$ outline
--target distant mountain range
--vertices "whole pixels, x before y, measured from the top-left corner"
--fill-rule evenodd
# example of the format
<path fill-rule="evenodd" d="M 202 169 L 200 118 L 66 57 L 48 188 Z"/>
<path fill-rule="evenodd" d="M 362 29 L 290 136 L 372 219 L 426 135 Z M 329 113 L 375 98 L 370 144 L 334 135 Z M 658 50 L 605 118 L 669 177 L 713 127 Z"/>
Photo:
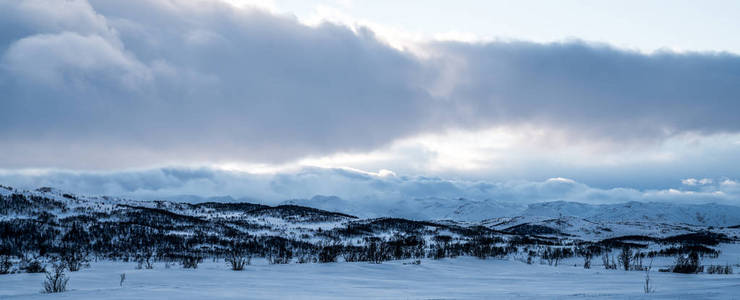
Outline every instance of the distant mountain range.
<path fill-rule="evenodd" d="M 617 238 L 640 236 L 655 240 L 679 235 L 713 233 L 737 240 L 740 227 L 740 207 L 712 204 L 686 205 L 682 204 L 630 202 L 619 204 L 597 205 L 560 201 L 531 204 L 526 206 L 494 201 L 478 201 L 461 198 L 455 199 L 431 198 L 378 202 L 354 202 L 331 196 L 317 196 L 310 199 L 289 200 L 276 206 L 265 205 L 255 201 L 239 201 L 229 197 L 202 198 L 198 197 L 185 197 L 193 202 L 154 200 L 135 200 L 115 197 L 78 195 L 50 188 L 41 188 L 34 190 L 19 190 L 0 185 L 0 224 L 31 234 L 36 231 L 23 226 L 43 226 L 47 224 L 67 230 L 80 222 L 101 238 L 110 238 L 110 233 L 148 228 L 144 235 L 167 233 L 172 238 L 180 240 L 177 245 L 184 243 L 182 235 L 191 236 L 207 232 L 213 233 L 220 239 L 244 235 L 243 239 L 259 238 L 261 244 L 270 245 L 278 239 L 290 238 L 296 243 L 323 241 L 352 241 L 359 236 L 370 237 L 390 237 L 402 232 L 401 237 L 422 234 L 431 241 L 435 235 L 454 233 L 461 238 L 474 240 L 482 234 L 527 236 L 546 239 L 554 237 L 594 242 Z M 37 241 L 44 241 L 44 236 L 36 236 Z"/>
<path fill-rule="evenodd" d="M 323 196 L 319 195 L 308 199 L 295 199 L 284 201 L 277 204 L 304 206 L 329 211 L 339 212 L 364 218 L 395 217 L 416 220 L 448 220 L 464 222 L 478 222 L 500 218 L 523 217 L 539 217 L 543 218 L 574 217 L 594 222 L 644 222 L 674 224 L 685 224 L 705 226 L 729 226 L 740 225 L 740 207 L 713 203 L 699 204 L 684 204 L 660 202 L 630 202 L 614 204 L 592 204 L 564 201 L 541 202 L 527 205 L 495 200 L 475 200 L 463 198 L 452 199 L 431 197 L 397 200 L 367 200 L 359 201 L 349 200 L 334 196 Z M 245 198 L 236 199 L 230 196 L 210 197 L 185 195 L 169 197 L 160 200 L 191 203 L 214 202 L 230 203 L 243 202 L 262 204 L 259 199 Z"/>
<path fill-rule="evenodd" d="M 547 216 L 552 217 L 561 216 L 572 216 L 599 222 L 642 221 L 675 224 L 687 224 L 711 226 L 730 226 L 740 224 L 740 207 L 713 203 L 703 204 L 676 204 L 660 202 L 631 202 L 615 204 L 594 205 L 574 202 L 557 201 L 532 204 L 520 214 L 524 216 Z"/>
<path fill-rule="evenodd" d="M 383 217 L 388 216 L 419 220 L 437 220 L 478 221 L 497 217 L 516 216 L 527 208 L 523 205 L 512 203 L 492 201 L 480 201 L 461 198 L 454 199 L 436 198 L 424 198 L 406 199 L 398 201 L 351 201 L 332 196 L 316 196 L 309 199 L 296 199 L 282 202 L 281 204 L 289 204 L 305 206 L 327 210 L 338 211 L 362 217 Z"/>
<path fill-rule="evenodd" d="M 615 204 L 588 204 L 576 202 L 558 201 L 537 203 L 526 205 L 490 200 L 480 201 L 461 198 L 455 199 L 427 198 L 404 200 L 386 203 L 381 202 L 377 203 L 368 202 L 358 203 L 331 196 L 316 196 L 310 199 L 296 199 L 281 203 L 305 206 L 332 211 L 337 211 L 362 217 L 374 217 L 389 216 L 420 220 L 449 220 L 474 222 L 495 218 L 521 216 L 556 218 L 560 216 L 576 217 L 596 222 L 611 222 L 644 221 L 674 224 L 686 224 L 710 226 L 730 226 L 740 224 L 740 207 L 710 203 L 706 204 L 677 204 L 658 202 L 631 202 Z"/>

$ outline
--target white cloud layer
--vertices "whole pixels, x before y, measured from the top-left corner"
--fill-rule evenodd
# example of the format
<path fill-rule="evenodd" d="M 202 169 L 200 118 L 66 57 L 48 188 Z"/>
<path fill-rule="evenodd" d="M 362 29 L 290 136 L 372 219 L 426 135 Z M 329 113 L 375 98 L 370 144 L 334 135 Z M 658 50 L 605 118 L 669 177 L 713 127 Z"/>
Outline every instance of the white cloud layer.
<path fill-rule="evenodd" d="M 308 199 L 318 195 L 339 197 L 357 205 L 393 206 L 404 201 L 419 199 L 453 200 L 460 198 L 479 201 L 489 201 L 519 205 L 539 202 L 564 200 L 595 204 L 618 203 L 633 201 L 647 201 L 694 204 L 711 202 L 736 205 L 740 192 L 740 186 L 735 179 L 723 178 L 706 180 L 704 185 L 663 189 L 597 188 L 566 178 L 552 178 L 541 181 L 510 181 L 452 180 L 436 177 L 400 176 L 388 170 L 373 172 L 346 169 L 306 168 L 297 171 L 271 174 L 257 174 L 208 168 L 164 168 L 133 171 L 109 172 L 27 171 L 0 171 L 0 183 L 18 188 L 33 189 L 44 186 L 49 186 L 82 194 L 123 196 L 138 199 L 199 199 L 184 196 L 211 197 L 230 196 L 237 200 L 273 204 L 292 199 Z"/>

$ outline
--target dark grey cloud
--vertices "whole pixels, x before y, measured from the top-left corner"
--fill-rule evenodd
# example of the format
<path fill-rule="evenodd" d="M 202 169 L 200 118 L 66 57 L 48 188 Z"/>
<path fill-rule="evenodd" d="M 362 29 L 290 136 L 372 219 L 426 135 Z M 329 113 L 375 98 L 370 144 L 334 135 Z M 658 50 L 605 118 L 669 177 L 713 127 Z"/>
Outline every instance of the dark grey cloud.
<path fill-rule="evenodd" d="M 5 31 L 25 30 L 32 33 L 9 43 L 2 56 L 2 87 L 7 93 L 2 104 L 12 113 L 0 120 L 2 138 L 12 141 L 2 164 L 33 165 L 39 158 L 23 157 L 25 148 L 49 148 L 68 143 L 81 145 L 76 151 L 116 149 L 112 155 L 122 156 L 142 150 L 142 157 L 156 161 L 168 156 L 185 160 L 214 159 L 285 160 L 308 154 L 321 154 L 338 150 L 368 149 L 398 136 L 418 130 L 425 109 L 422 103 L 424 94 L 418 82 L 419 63 L 411 56 L 394 50 L 381 43 L 367 30 L 356 34 L 347 28 L 329 24 L 314 28 L 303 26 L 293 18 L 275 16 L 259 11 L 235 11 L 227 5 L 212 3 L 198 4 L 140 1 L 94 3 L 94 8 L 71 1 L 53 4 L 60 10 L 94 10 L 102 24 L 94 23 L 86 31 L 25 24 L 37 21 L 32 10 Z M 66 167 L 75 164 L 58 162 Z"/>
<path fill-rule="evenodd" d="M 577 132 L 595 135 L 607 135 L 614 139 L 664 137 L 688 131 L 704 133 L 733 132 L 740 130 L 740 123 L 735 113 L 740 107 L 740 57 L 726 53 L 677 53 L 661 51 L 648 55 L 636 52 L 619 50 L 603 45 L 575 41 L 545 45 L 521 42 L 476 44 L 456 43 L 441 43 L 434 46 L 451 56 L 460 58 L 464 67 L 459 72 L 458 84 L 448 95 L 463 104 L 457 114 L 464 119 L 488 125 L 491 121 L 505 123 L 529 123 L 563 127 Z"/>
<path fill-rule="evenodd" d="M 35 167 L 96 168 L 140 166 L 197 161 L 285 161 L 305 156 L 373 149 L 402 137 L 451 127 L 474 128 L 501 125 L 531 124 L 563 128 L 577 136 L 606 138 L 618 141 L 653 140 L 688 131 L 708 133 L 740 131 L 740 121 L 733 113 L 740 110 L 740 57 L 726 53 L 659 53 L 648 55 L 580 42 L 541 44 L 516 42 L 465 43 L 443 42 L 424 45 L 433 58 L 422 58 L 389 47 L 365 27 L 355 31 L 340 25 L 305 26 L 290 16 L 279 16 L 256 10 L 241 10 L 216 2 L 174 1 L 28 1 L 0 1 L 0 86 L 3 111 L 0 121 L 0 168 Z"/>

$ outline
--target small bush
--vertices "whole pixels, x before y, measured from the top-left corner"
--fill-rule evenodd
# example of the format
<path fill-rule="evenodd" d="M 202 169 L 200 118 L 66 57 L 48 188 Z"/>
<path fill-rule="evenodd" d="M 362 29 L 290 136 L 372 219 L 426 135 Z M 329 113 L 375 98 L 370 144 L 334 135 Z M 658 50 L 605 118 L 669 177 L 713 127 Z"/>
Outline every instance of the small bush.
<path fill-rule="evenodd" d="M 272 248 L 268 254 L 266 258 L 270 264 L 289 264 L 293 257 L 293 251 L 284 245 L 279 245 L 279 246 Z"/>
<path fill-rule="evenodd" d="M 339 247 L 329 246 L 324 246 L 326 247 L 322 247 L 319 253 L 318 257 L 318 261 L 321 263 L 329 263 L 336 262 L 339 254 Z"/>
<path fill-rule="evenodd" d="M 297 255 L 296 260 L 296 262 L 300 264 L 311 263 L 316 263 L 317 261 L 317 259 L 313 256 L 309 254 L 305 253 L 301 253 L 300 255 Z"/>
<path fill-rule="evenodd" d="M 534 251 L 530 250 L 529 249 L 527 258 L 526 263 L 531 265 L 532 264 L 534 259 L 537 255 L 538 254 Z"/>
<path fill-rule="evenodd" d="M 709 274 L 722 274 L 726 275 L 733 274 L 733 270 L 731 266 L 729 265 L 721 266 L 723 265 L 709 265 L 706 272 Z"/>
<path fill-rule="evenodd" d="M 202 262 L 202 258 L 201 257 L 191 256 L 184 256 L 182 262 L 183 268 L 190 269 L 197 269 L 198 265 L 198 264 Z"/>
<path fill-rule="evenodd" d="M 54 263 L 51 271 L 46 272 L 46 276 L 45 280 L 43 284 L 44 292 L 49 293 L 58 293 L 66 291 L 66 287 L 69 280 L 65 273 L 66 267 L 65 263 Z"/>
<path fill-rule="evenodd" d="M 591 253 L 587 253 L 583 256 L 584 260 L 584 264 L 583 265 L 584 269 L 590 269 L 591 267 L 592 254 Z"/>
<path fill-rule="evenodd" d="M 9 274 L 13 265 L 12 264 L 10 261 L 10 257 L 7 255 L 2 255 L 2 257 L 0 259 L 0 274 Z"/>
<path fill-rule="evenodd" d="M 625 271 L 629 271 L 630 269 L 632 255 L 632 251 L 629 247 L 625 246 L 626 247 L 623 247 L 621 252 L 618 257 L 619 263 L 621 264 Z"/>
<path fill-rule="evenodd" d="M 46 271 L 46 265 L 42 264 L 40 260 L 35 259 L 28 262 L 27 262 L 24 268 L 25 272 L 30 273 L 42 273 Z"/>
<path fill-rule="evenodd" d="M 617 265 L 614 258 L 612 257 L 610 261 L 608 253 L 604 253 L 602 256 L 602 262 L 605 269 L 617 269 Z"/>
<path fill-rule="evenodd" d="M 141 268 L 149 269 L 153 269 L 152 259 L 152 255 L 140 255 L 136 258 L 137 264 L 136 270 L 137 269 L 143 269 Z"/>
<path fill-rule="evenodd" d="M 239 271 L 243 270 L 245 266 L 251 264 L 251 256 L 244 256 L 241 252 L 234 250 L 228 252 L 225 261 L 230 265 L 232 270 Z"/>
<path fill-rule="evenodd" d="M 673 267 L 672 272 L 677 273 L 682 273 L 686 274 L 697 273 L 702 272 L 703 268 L 701 267 L 698 254 L 695 252 L 691 252 L 688 257 L 681 255 L 677 256 L 675 263 Z"/>
<path fill-rule="evenodd" d="M 67 251 L 62 257 L 62 259 L 68 268 L 70 272 L 75 272 L 79 270 L 83 266 L 88 264 L 88 260 L 86 254 L 80 251 Z"/>

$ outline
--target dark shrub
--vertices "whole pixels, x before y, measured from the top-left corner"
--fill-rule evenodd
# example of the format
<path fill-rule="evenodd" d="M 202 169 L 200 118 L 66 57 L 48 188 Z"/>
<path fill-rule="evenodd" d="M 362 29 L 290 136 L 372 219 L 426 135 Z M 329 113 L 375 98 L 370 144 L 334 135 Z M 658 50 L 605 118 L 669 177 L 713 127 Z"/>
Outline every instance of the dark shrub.
<path fill-rule="evenodd" d="M 251 264 L 251 256 L 246 256 L 240 251 L 232 250 L 227 253 L 225 258 L 226 262 L 230 265 L 232 270 L 239 271 L 243 270 L 245 266 Z"/>
<path fill-rule="evenodd" d="M 630 270 L 631 261 L 632 257 L 632 252 L 630 248 L 626 246 L 624 246 L 618 257 L 619 262 L 626 272 Z"/>
<path fill-rule="evenodd" d="M 46 272 L 46 277 L 43 285 L 45 293 L 58 293 L 66 291 L 66 287 L 69 279 L 65 274 L 66 267 L 64 263 L 60 262 L 52 265 L 52 271 Z"/>
<path fill-rule="evenodd" d="M 322 247 L 320 251 L 318 256 L 320 264 L 321 263 L 327 263 L 336 262 L 338 257 L 340 248 L 337 246 L 324 246 L 326 247 Z"/>
<path fill-rule="evenodd" d="M 190 269 L 197 269 L 198 265 L 198 264 L 202 262 L 202 258 L 201 257 L 191 256 L 187 256 L 183 257 L 182 262 L 183 268 Z"/>
<path fill-rule="evenodd" d="M 28 273 L 42 273 L 46 271 L 46 266 L 39 261 L 41 260 L 34 259 L 27 263 L 24 268 L 24 271 Z"/>
<path fill-rule="evenodd" d="M 672 272 L 677 273 L 683 273 L 688 274 L 701 272 L 703 268 L 702 268 L 700 264 L 699 255 L 695 252 L 691 252 L 688 257 L 681 255 L 677 256 Z"/>
<path fill-rule="evenodd" d="M 731 266 L 729 265 L 721 266 L 723 265 L 709 265 L 707 269 L 707 273 L 710 274 L 722 274 L 726 275 L 733 274 L 733 270 Z"/>
<path fill-rule="evenodd" d="M 10 257 L 7 255 L 2 255 L 0 258 L 0 274 L 9 274 L 11 270 L 12 267 L 12 263 L 10 261 Z"/>

